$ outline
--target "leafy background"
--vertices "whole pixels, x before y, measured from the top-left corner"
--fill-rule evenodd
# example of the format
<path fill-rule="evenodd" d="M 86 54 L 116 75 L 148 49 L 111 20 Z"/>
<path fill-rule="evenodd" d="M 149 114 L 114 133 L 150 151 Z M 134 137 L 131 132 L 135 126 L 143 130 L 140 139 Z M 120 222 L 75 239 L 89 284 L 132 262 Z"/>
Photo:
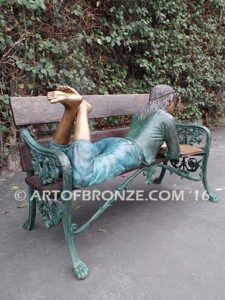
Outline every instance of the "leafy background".
<path fill-rule="evenodd" d="M 224 114 L 225 62 L 224 64 L 225 50 L 224 32 L 225 27 L 224 0 L 196 0 L 191 1 L 183 0 L 101 0 L 97 1 L 79 0 L 75 1 L 57 0 L 0 0 L 0 120 L 1 132 L 0 143 L 2 147 L 2 153 L 1 158 L 6 162 L 8 156 L 16 143 L 17 134 L 12 122 L 9 106 L 9 95 L 44 95 L 58 84 L 68 84 L 78 89 L 82 93 L 98 94 L 117 93 L 148 93 L 150 88 L 159 83 L 171 84 L 180 96 L 183 105 L 178 114 L 179 119 L 190 119 L 214 117 Z"/>

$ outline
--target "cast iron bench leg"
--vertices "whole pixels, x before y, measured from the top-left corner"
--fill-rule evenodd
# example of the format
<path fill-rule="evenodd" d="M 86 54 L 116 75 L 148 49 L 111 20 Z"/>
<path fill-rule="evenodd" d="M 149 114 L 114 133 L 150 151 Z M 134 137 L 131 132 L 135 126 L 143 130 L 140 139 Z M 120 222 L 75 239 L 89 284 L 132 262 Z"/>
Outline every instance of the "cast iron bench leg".
<path fill-rule="evenodd" d="M 206 191 L 209 197 L 209 201 L 214 202 L 218 202 L 218 200 L 219 200 L 217 195 L 212 192 L 208 184 L 207 175 L 207 171 L 208 155 L 209 155 L 207 152 L 206 154 L 203 158 L 202 173 L 202 181 L 204 188 Z"/>
<path fill-rule="evenodd" d="M 28 230 L 32 230 L 34 226 L 36 214 L 36 202 L 35 198 L 31 200 L 31 198 L 33 194 L 33 188 L 29 185 L 27 186 L 28 190 L 28 199 L 29 205 L 28 216 L 27 221 L 23 224 L 23 228 Z"/>
<path fill-rule="evenodd" d="M 68 201 L 63 201 L 63 221 L 65 238 L 70 256 L 72 261 L 73 270 L 74 274 L 77 279 L 84 279 L 88 276 L 88 272 L 89 272 L 88 268 L 84 262 L 82 262 L 78 255 L 74 242 L 74 235 L 72 230 L 71 217 L 71 209 L 72 201 L 70 200 Z"/>

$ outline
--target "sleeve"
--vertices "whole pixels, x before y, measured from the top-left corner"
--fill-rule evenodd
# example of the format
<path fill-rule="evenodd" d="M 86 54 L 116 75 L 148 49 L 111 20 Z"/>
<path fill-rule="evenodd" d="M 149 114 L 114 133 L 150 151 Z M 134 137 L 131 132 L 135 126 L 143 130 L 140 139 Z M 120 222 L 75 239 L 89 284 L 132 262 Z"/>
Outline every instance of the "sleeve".
<path fill-rule="evenodd" d="M 165 141 L 167 146 L 167 150 L 165 152 L 165 156 L 169 158 L 170 159 L 179 159 L 180 153 L 180 149 L 177 131 L 176 128 L 176 124 L 174 119 L 172 116 L 168 116 L 170 117 L 164 121 L 164 127 Z"/>

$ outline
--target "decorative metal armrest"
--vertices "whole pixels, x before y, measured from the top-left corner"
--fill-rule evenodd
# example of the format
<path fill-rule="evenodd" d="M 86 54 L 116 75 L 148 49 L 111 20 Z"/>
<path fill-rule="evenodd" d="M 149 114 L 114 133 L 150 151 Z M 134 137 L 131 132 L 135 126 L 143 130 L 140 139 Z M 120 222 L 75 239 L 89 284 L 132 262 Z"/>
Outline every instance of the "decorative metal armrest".
<path fill-rule="evenodd" d="M 67 156 L 63 152 L 56 150 L 47 148 L 42 146 L 37 142 L 33 138 L 30 134 L 27 128 L 20 128 L 20 132 L 22 139 L 29 147 L 31 149 L 32 163 L 35 175 L 39 176 L 43 183 L 44 184 L 49 184 L 57 181 L 61 172 L 63 177 L 63 188 L 70 190 L 72 189 L 72 168 L 69 160 Z"/>
<path fill-rule="evenodd" d="M 203 126 L 190 124 L 180 124 L 176 123 L 176 125 L 178 136 L 179 142 L 180 144 L 199 145 L 197 146 L 203 148 L 206 153 L 208 153 L 210 149 L 211 141 L 211 134 L 208 128 L 207 128 Z"/>
<path fill-rule="evenodd" d="M 204 151 L 203 153 L 198 155 L 198 158 L 192 157 L 183 157 L 176 161 L 170 161 L 171 165 L 175 168 L 177 174 L 182 177 L 185 177 L 192 180 L 201 180 L 205 171 L 206 166 L 209 154 L 211 142 L 211 134 L 208 128 L 202 126 L 190 124 L 178 124 L 177 122 L 176 126 L 178 135 L 179 143 L 182 144 L 194 145 L 198 147 L 203 149 Z M 189 174 L 194 173 L 198 170 L 200 170 L 199 177 L 194 177 Z M 168 165 L 166 168 L 170 168 Z"/>

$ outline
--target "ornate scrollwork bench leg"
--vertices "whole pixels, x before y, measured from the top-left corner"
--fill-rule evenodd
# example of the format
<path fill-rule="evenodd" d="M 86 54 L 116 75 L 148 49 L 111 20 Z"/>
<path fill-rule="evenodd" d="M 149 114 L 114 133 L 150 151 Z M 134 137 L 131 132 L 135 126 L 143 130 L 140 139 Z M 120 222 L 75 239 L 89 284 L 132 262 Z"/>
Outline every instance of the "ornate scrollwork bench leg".
<path fill-rule="evenodd" d="M 29 207 L 27 221 L 23 224 L 23 228 L 28 230 L 32 230 L 34 226 L 36 214 L 36 201 L 35 197 L 34 199 L 31 198 L 33 194 L 33 188 L 29 185 L 27 186 L 28 192 L 28 199 Z"/>
<path fill-rule="evenodd" d="M 211 202 L 216 202 L 218 201 L 218 197 L 213 193 L 212 192 L 208 184 L 207 177 L 207 167 L 210 150 L 211 144 L 211 134 L 208 128 L 201 126 L 190 124 L 192 125 L 177 124 L 177 130 L 180 144 L 185 144 L 196 145 L 201 146 L 204 150 L 204 154 L 202 157 L 202 161 L 200 178 L 207 193 Z"/>
<path fill-rule="evenodd" d="M 161 183 L 167 169 L 171 174 L 174 173 L 183 178 L 195 181 L 202 181 L 204 188 L 207 193 L 209 201 L 213 202 L 217 202 L 218 198 L 211 190 L 208 184 L 207 177 L 207 166 L 211 143 L 211 134 L 209 130 L 204 126 L 180 124 L 176 124 L 179 141 L 180 144 L 185 145 L 196 145 L 197 147 L 202 149 L 202 152 L 197 155 L 192 156 L 188 156 L 183 155 L 179 160 L 175 161 L 170 161 L 170 164 L 168 166 L 168 161 L 146 168 L 144 174 L 147 178 L 147 183 Z M 154 179 L 153 178 L 154 173 L 156 168 L 161 168 L 161 172 L 159 176 Z M 199 171 L 197 176 L 193 176 L 192 174 L 197 172 Z"/>
<path fill-rule="evenodd" d="M 218 200 L 219 200 L 217 195 L 212 192 L 208 184 L 207 175 L 207 165 L 208 163 L 209 149 L 205 156 L 204 154 L 202 166 L 202 182 L 205 190 L 206 190 L 209 197 L 209 201 L 214 202 L 218 202 Z"/>
<path fill-rule="evenodd" d="M 74 240 L 74 236 L 72 228 L 71 217 L 71 212 L 72 200 L 68 200 L 70 201 L 64 201 L 63 204 L 63 222 L 65 239 L 67 244 L 68 249 L 72 262 L 73 270 L 74 274 L 77 279 L 85 279 L 88 275 L 89 271 L 87 265 L 79 258 L 75 245 Z"/>
<path fill-rule="evenodd" d="M 182 178 L 186 178 L 190 180 L 197 181 L 202 181 L 204 188 L 208 195 L 209 201 L 214 202 L 218 202 L 218 197 L 211 190 L 208 184 L 207 177 L 207 166 L 211 143 L 211 134 L 209 130 L 204 126 L 180 124 L 176 124 L 177 128 L 178 136 L 180 144 L 192 145 L 196 145 L 205 151 L 199 156 L 202 157 L 198 160 L 195 158 L 182 157 L 179 161 L 176 162 L 170 161 L 171 167 L 165 162 L 156 166 L 161 168 L 160 176 L 152 180 L 150 175 L 148 175 L 150 183 L 161 183 L 167 169 L 171 173 L 175 173 Z M 199 176 L 193 177 L 195 176 L 190 175 L 198 170 L 200 170 Z M 152 175 L 153 171 L 149 169 L 147 173 Z"/>
<path fill-rule="evenodd" d="M 39 197 L 30 201 L 30 199 L 33 193 L 33 189 L 28 185 L 29 201 L 29 212 L 28 219 L 24 226 L 24 228 L 31 230 L 33 227 L 35 218 L 36 204 L 37 203 L 45 224 L 49 228 L 53 225 L 59 222 L 61 217 L 63 222 L 65 239 L 70 256 L 72 261 L 72 265 L 75 277 L 79 279 L 85 279 L 88 274 L 88 269 L 85 263 L 79 258 L 75 245 L 74 240 L 73 227 L 71 222 L 72 208 L 71 210 L 72 202 L 72 168 L 69 159 L 63 152 L 43 147 L 34 140 L 30 134 L 27 128 L 23 128 L 20 130 L 22 139 L 29 147 L 31 149 L 32 163 L 35 175 L 38 175 L 42 180 L 43 184 L 50 184 L 58 179 L 60 172 L 59 173 L 59 167 L 63 176 L 63 192 L 68 192 L 70 196 L 63 199 L 62 194 L 60 199 L 57 201 L 60 201 L 59 205 L 52 205 L 42 200 L 38 200 Z M 38 196 L 42 197 L 41 192 Z"/>

